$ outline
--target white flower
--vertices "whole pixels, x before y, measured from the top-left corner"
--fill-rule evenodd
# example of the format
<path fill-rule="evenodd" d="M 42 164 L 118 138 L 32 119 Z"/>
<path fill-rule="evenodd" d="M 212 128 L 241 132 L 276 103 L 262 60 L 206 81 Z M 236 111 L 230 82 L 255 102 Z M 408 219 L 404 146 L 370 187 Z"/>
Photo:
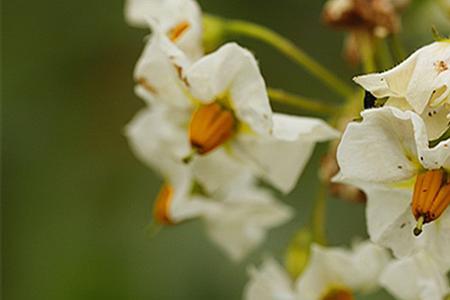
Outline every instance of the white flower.
<path fill-rule="evenodd" d="M 213 199 L 218 199 L 217 209 L 205 215 L 206 229 L 209 237 L 229 255 L 233 260 L 238 261 L 242 259 L 265 240 L 267 232 L 271 228 L 279 226 L 291 219 L 293 212 L 289 207 L 276 200 L 268 190 L 259 187 L 255 184 L 255 180 L 251 176 L 246 175 L 242 176 L 237 176 L 231 186 L 227 187 L 212 195 Z"/>
<path fill-rule="evenodd" d="M 348 250 L 337 247 L 327 248 L 319 246 L 313 246 L 312 251 L 312 255 L 307 267 L 298 280 L 296 284 L 299 295 L 299 299 L 310 300 L 337 299 L 352 299 L 352 295 L 356 292 L 370 292 L 377 288 L 378 283 L 378 279 L 384 267 L 389 260 L 389 256 L 386 250 L 369 242 L 363 242 L 359 244 L 355 244 L 352 250 Z M 339 294 L 343 298 L 338 298 Z"/>
<path fill-rule="evenodd" d="M 373 109 L 362 112 L 363 121 L 359 123 L 353 122 L 347 127 L 338 149 L 338 160 L 341 170 L 339 180 L 355 184 L 364 189 L 368 197 L 367 214 L 368 228 L 372 241 L 393 249 L 395 256 L 407 256 L 425 248 L 434 253 L 443 262 L 442 267 L 448 269 L 450 265 L 450 210 L 446 210 L 450 200 L 450 185 L 449 181 L 450 161 L 450 140 L 443 140 L 433 147 L 429 147 L 429 141 L 424 123 L 420 116 L 411 111 L 404 112 L 391 106 L 378 109 Z M 424 229 L 421 235 L 423 223 Z"/>
<path fill-rule="evenodd" d="M 127 126 L 126 130 L 126 134 L 132 150 L 138 158 L 150 167 L 156 170 L 165 177 L 172 177 L 179 173 L 186 166 L 181 163 L 183 158 L 190 150 L 190 146 L 185 126 L 189 121 L 189 116 L 183 109 L 177 109 L 161 105 L 152 105 L 151 107 L 141 110 Z M 223 149 L 219 149 L 207 156 L 201 156 L 196 159 L 189 165 L 188 172 L 191 179 L 199 182 L 209 192 L 214 192 L 224 185 L 229 185 L 236 175 L 247 172 L 248 169 L 237 163 L 228 156 Z"/>
<path fill-rule="evenodd" d="M 154 211 L 154 217 L 156 222 L 167 225 L 176 224 L 189 219 L 198 218 L 202 219 L 205 223 L 208 236 L 234 260 L 240 260 L 265 240 L 267 230 L 282 224 L 291 218 L 292 212 L 290 208 L 277 201 L 268 191 L 257 186 L 253 177 L 247 170 L 229 160 L 223 151 L 218 151 L 207 157 L 200 157 L 191 164 L 187 165 L 181 162 L 182 155 L 189 146 L 187 136 L 180 129 L 180 124 L 186 122 L 184 113 L 176 114 L 177 110 L 168 110 L 166 106 L 155 105 L 150 108 L 142 110 L 127 127 L 126 133 L 132 148 L 137 157 L 156 170 L 164 177 L 165 182 L 155 202 Z M 175 118 L 176 122 L 166 122 L 169 117 Z"/>
<path fill-rule="evenodd" d="M 138 84 L 137 91 L 151 103 L 158 103 L 185 110 L 190 120 L 186 127 L 186 133 L 196 157 L 209 155 L 219 149 L 225 149 L 230 158 L 253 169 L 255 173 L 269 181 L 284 192 L 290 191 L 294 186 L 303 168 L 310 156 L 316 142 L 337 138 L 338 132 L 319 119 L 305 118 L 272 113 L 268 98 L 264 81 L 261 75 L 256 61 L 252 54 L 234 43 L 226 44 L 215 52 L 200 59 L 191 65 L 182 58 L 182 54 L 172 47 L 165 37 L 157 36 L 151 40 L 137 66 L 135 76 Z"/>
<path fill-rule="evenodd" d="M 447 277 L 439 269 L 435 261 L 424 252 L 420 252 L 413 256 L 392 262 L 387 266 L 380 279 L 380 284 L 385 288 L 399 300 L 442 300 L 450 291 Z"/>
<path fill-rule="evenodd" d="M 202 15 L 201 10 L 196 1 L 192 0 L 127 0 L 125 6 L 125 17 L 128 23 L 133 26 L 147 28 L 151 24 L 155 24 L 158 30 L 162 32 L 183 51 L 191 58 L 195 59 L 201 56 L 203 52 L 202 47 L 202 36 L 203 32 L 202 25 Z M 155 32 L 155 26 L 151 26 L 153 30 Z"/>
<path fill-rule="evenodd" d="M 253 267 L 249 268 L 250 279 L 245 288 L 243 298 L 246 300 L 293 300 L 297 299 L 293 286 L 293 282 L 285 270 L 272 258 L 266 258 L 259 270 Z"/>
<path fill-rule="evenodd" d="M 347 250 L 337 247 L 327 248 L 313 244 L 311 257 L 305 270 L 295 282 L 291 281 L 287 273 L 273 259 L 267 259 L 260 270 L 250 269 L 251 278 L 245 289 L 244 298 L 248 300 L 270 299 L 275 300 L 289 300 L 293 299 L 304 300 L 319 300 L 352 299 L 355 292 L 370 292 L 378 286 L 378 279 L 383 269 L 390 259 L 386 250 L 369 242 L 363 242 L 354 246 L 352 250 Z"/>
<path fill-rule="evenodd" d="M 450 91 L 450 40 L 433 43 L 418 50 L 403 62 L 394 68 L 385 72 L 358 76 L 353 79 L 367 91 L 377 98 L 388 98 L 385 105 L 394 106 L 404 110 L 413 110 L 422 116 L 427 124 L 428 133 L 431 138 L 435 138 L 448 128 L 450 105 L 449 95 Z"/>

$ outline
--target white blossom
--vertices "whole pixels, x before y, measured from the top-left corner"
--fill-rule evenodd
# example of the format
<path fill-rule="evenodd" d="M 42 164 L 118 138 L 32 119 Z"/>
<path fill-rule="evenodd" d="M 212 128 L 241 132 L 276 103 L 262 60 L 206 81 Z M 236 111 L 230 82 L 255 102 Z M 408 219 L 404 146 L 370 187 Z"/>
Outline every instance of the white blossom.
<path fill-rule="evenodd" d="M 370 292 L 377 288 L 380 275 L 389 260 L 389 256 L 386 250 L 369 242 L 362 242 L 354 245 L 353 249 L 349 250 L 338 247 L 325 247 L 317 245 L 312 245 L 312 253 L 306 268 L 295 281 L 291 280 L 285 270 L 270 258 L 265 260 L 260 270 L 250 269 L 250 280 L 245 288 L 244 299 L 249 300 L 267 299 L 274 300 L 289 300 L 293 299 L 304 300 L 345 299 L 352 299 L 355 292 Z"/>
<path fill-rule="evenodd" d="M 380 278 L 380 284 L 385 288 L 399 300 L 442 300 L 450 291 L 448 280 L 444 273 L 440 269 L 435 261 L 425 252 L 420 252 L 413 256 L 393 261 L 387 266 Z"/>
<path fill-rule="evenodd" d="M 354 122 L 348 125 L 338 149 L 338 160 L 341 170 L 337 180 L 354 184 L 364 189 L 368 197 L 367 212 L 367 220 L 368 230 L 372 240 L 393 250 L 395 255 L 401 257 L 410 255 L 424 248 L 433 253 L 442 261 L 441 267 L 449 269 L 450 265 L 450 234 L 450 210 L 446 210 L 449 200 L 447 193 L 449 188 L 447 180 L 450 169 L 450 160 L 449 139 L 441 141 L 433 147 L 429 147 L 429 140 L 424 122 L 419 115 L 411 111 L 404 111 L 391 107 L 362 111 L 362 122 Z M 423 233 L 421 228 L 424 223 Z"/>
<path fill-rule="evenodd" d="M 202 36 L 203 32 L 202 25 L 202 13 L 200 8 L 196 1 L 192 0 L 127 0 L 125 6 L 125 17 L 128 23 L 133 26 L 145 28 L 151 27 L 155 31 L 156 27 L 162 32 L 184 52 L 190 58 L 195 59 L 199 57 L 203 54 L 202 43 Z M 151 26 L 149 24 L 155 24 Z"/>
<path fill-rule="evenodd" d="M 359 76 L 354 78 L 355 81 L 377 98 L 387 98 L 385 105 L 392 106 L 405 110 L 412 110 L 421 115 L 427 125 L 428 134 L 432 138 L 437 138 L 448 128 L 450 109 L 450 72 L 449 68 L 450 62 L 450 41 L 445 40 L 422 47 L 400 64 L 392 69 L 382 73 L 377 73 Z"/>
<path fill-rule="evenodd" d="M 164 36 L 158 35 L 151 40 L 138 63 L 135 74 L 138 94 L 142 95 L 151 103 L 158 103 L 186 111 L 191 121 L 186 125 L 192 147 L 198 156 L 206 156 L 218 149 L 224 148 L 229 157 L 238 163 L 246 165 L 258 175 L 266 179 L 284 192 L 290 191 L 294 186 L 302 170 L 309 158 L 316 142 L 324 141 L 338 137 L 338 133 L 322 120 L 272 113 L 264 82 L 255 59 L 251 53 L 234 43 L 226 44 L 213 53 L 203 57 L 192 64 L 183 59 L 182 53 L 173 48 Z"/>

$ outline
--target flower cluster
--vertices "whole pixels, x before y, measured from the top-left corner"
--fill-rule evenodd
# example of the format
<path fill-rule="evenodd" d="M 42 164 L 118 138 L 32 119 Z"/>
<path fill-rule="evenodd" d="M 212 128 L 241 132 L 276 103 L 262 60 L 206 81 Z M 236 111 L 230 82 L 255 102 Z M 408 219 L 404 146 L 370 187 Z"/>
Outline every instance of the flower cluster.
<path fill-rule="evenodd" d="M 301 231 L 305 237 L 289 246 L 285 267 L 280 266 L 273 258 L 267 257 L 260 268 L 250 268 L 250 280 L 245 289 L 244 299 L 352 300 L 356 293 L 367 293 L 383 287 L 401 300 L 442 300 L 450 292 L 446 275 L 450 267 L 450 181 L 450 40 L 442 39 L 420 49 L 395 67 L 385 72 L 358 76 L 353 79 L 366 91 L 363 101 L 360 92 L 348 86 L 290 42 L 268 29 L 244 21 L 229 21 L 203 14 L 195 0 L 128 0 L 124 9 L 129 25 L 150 29 L 150 33 L 134 71 L 135 91 L 146 105 L 126 127 L 126 136 L 135 155 L 160 175 L 164 182 L 154 202 L 153 221 L 162 226 L 174 226 L 193 219 L 201 219 L 209 238 L 234 261 L 241 260 L 264 241 L 268 230 L 285 223 L 294 216 L 294 211 L 275 197 L 272 188 L 285 195 L 293 190 L 317 143 L 331 141 L 327 161 L 320 170 L 322 186 L 337 196 L 365 202 L 369 240 L 354 242 L 352 248 L 327 247 L 323 230 L 323 197 L 318 198 L 312 223 Z M 222 44 L 224 37 L 234 33 L 259 38 L 272 45 L 344 97 L 347 102 L 336 109 L 309 99 L 267 87 L 255 57 L 250 51 L 234 42 Z M 378 39 L 400 31 L 399 14 L 408 1 L 373 1 L 331 0 L 324 7 L 324 18 L 329 24 L 343 27 L 355 36 L 365 33 Z M 306 110 L 328 114 L 328 122 L 319 118 L 273 112 L 270 101 L 275 99 Z M 370 66 L 373 52 L 362 51 L 361 58 Z M 360 45 L 367 46 L 366 41 L 359 39 Z"/>
<path fill-rule="evenodd" d="M 135 69 L 136 92 L 148 105 L 128 124 L 126 132 L 133 150 L 140 159 L 159 172 L 164 177 L 165 183 L 155 203 L 154 219 L 161 224 L 177 224 L 190 218 L 200 218 L 205 221 L 208 234 L 214 242 L 220 246 L 234 259 L 240 259 L 262 242 L 267 230 L 285 222 L 292 216 L 292 210 L 278 200 L 266 189 L 258 185 L 258 180 L 264 180 L 284 193 L 291 191 L 295 185 L 317 142 L 336 138 L 339 134 L 322 120 L 318 119 L 281 114 L 272 112 L 265 83 L 255 58 L 249 51 L 235 43 L 228 43 L 211 53 L 203 56 L 201 40 L 202 32 L 201 13 L 197 4 L 190 0 L 167 1 L 131 1 L 127 3 L 126 14 L 131 24 L 147 25 L 152 31 Z"/>

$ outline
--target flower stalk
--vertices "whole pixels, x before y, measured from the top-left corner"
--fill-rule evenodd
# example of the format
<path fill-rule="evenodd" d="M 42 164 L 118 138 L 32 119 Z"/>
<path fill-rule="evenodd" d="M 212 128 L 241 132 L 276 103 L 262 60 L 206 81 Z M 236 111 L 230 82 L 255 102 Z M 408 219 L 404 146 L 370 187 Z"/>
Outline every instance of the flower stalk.
<path fill-rule="evenodd" d="M 352 94 L 352 88 L 346 83 L 340 79 L 315 60 L 304 51 L 289 40 L 281 35 L 270 29 L 261 25 L 246 21 L 236 20 L 223 20 L 223 22 L 225 34 L 232 35 L 238 35 L 250 37 L 266 43 L 278 50 L 325 84 L 334 91 L 345 98 Z"/>
<path fill-rule="evenodd" d="M 339 106 L 331 104 L 326 104 L 322 101 L 317 100 L 309 98 L 295 94 L 279 89 L 269 87 L 267 90 L 269 97 L 271 101 L 295 107 L 308 112 L 318 113 L 323 115 L 330 116 L 334 115 L 340 108 Z"/>

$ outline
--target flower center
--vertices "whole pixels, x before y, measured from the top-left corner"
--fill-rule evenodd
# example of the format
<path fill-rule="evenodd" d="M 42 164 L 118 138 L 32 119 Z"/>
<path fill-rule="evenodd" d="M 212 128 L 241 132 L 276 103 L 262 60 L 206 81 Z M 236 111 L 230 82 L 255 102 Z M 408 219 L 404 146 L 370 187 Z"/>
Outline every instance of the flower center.
<path fill-rule="evenodd" d="M 320 299 L 323 300 L 354 300 L 353 294 L 352 294 L 350 290 L 343 288 L 332 288 Z"/>
<path fill-rule="evenodd" d="M 417 175 L 412 202 L 412 212 L 417 221 L 417 225 L 414 229 L 414 235 L 418 236 L 421 234 L 423 225 L 437 219 L 443 213 L 450 203 L 450 178 L 444 170 L 430 170 Z"/>
<path fill-rule="evenodd" d="M 233 134 L 235 130 L 235 119 L 231 111 L 223 107 L 216 102 L 210 103 L 212 104 L 203 105 L 196 109 L 192 115 L 189 127 L 189 137 L 191 145 L 197 154 L 205 154 L 213 150 L 227 141 Z"/>
<path fill-rule="evenodd" d="M 189 29 L 190 25 L 187 21 L 182 21 L 169 30 L 168 35 L 169 39 L 173 42 L 176 42 L 187 29 Z"/>
<path fill-rule="evenodd" d="M 155 202 L 153 214 L 156 221 L 161 224 L 165 225 L 169 225 L 174 223 L 170 220 L 169 213 L 170 206 L 173 196 L 173 187 L 167 184 L 165 184 L 161 189 L 157 197 Z"/>

